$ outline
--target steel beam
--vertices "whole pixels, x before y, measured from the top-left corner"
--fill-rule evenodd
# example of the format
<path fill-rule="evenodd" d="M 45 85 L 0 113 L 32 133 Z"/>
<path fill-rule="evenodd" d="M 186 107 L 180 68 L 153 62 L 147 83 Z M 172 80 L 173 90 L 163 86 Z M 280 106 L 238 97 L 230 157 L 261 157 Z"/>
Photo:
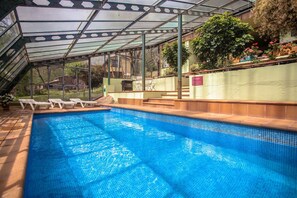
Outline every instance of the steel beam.
<path fill-rule="evenodd" d="M 30 70 L 30 98 L 33 99 L 33 67 L 31 67 Z"/>
<path fill-rule="evenodd" d="M 178 99 L 182 99 L 182 15 L 180 15 L 182 14 L 178 15 Z"/>
<path fill-rule="evenodd" d="M 78 41 L 82 36 L 87 29 L 90 25 L 99 12 L 99 10 L 95 10 L 92 14 L 90 18 L 78 35 L 78 36 L 73 42 L 67 52 L 65 53 L 64 58 L 68 56 L 71 51 Z M 108 0 L 104 0 L 101 2 L 95 2 L 97 1 L 91 2 L 88 3 L 96 3 L 96 4 L 98 3 L 98 8 L 102 8 L 104 6 L 107 1 Z M 58 0 L 51 0 L 54 1 L 60 1 Z M 78 1 L 74 1 L 77 3 L 78 5 Z M 81 2 L 81 5 L 83 5 L 83 2 Z M 74 3 L 73 5 L 75 5 Z"/>
<path fill-rule="evenodd" d="M 184 14 L 195 16 L 203 15 L 204 14 L 208 15 L 208 12 L 198 11 L 192 11 L 188 12 L 186 9 L 178 8 L 164 7 L 160 7 L 161 3 L 157 5 L 153 6 L 154 5 L 146 5 L 130 3 L 108 2 L 107 3 L 95 1 L 83 0 L 85 1 L 72 0 L 68 0 L 67 2 L 64 0 L 48 0 L 49 4 L 47 5 L 41 2 L 36 2 L 32 0 L 25 0 L 26 2 L 26 6 L 31 7 L 40 7 L 59 8 L 76 9 L 97 10 L 97 11 L 104 10 L 118 11 L 139 12 L 163 13 L 170 14 L 179 14 L 186 11 L 186 13 Z M 186 2 L 182 3 L 186 4 Z M 166 1 L 161 1 L 164 2 Z"/>
<path fill-rule="evenodd" d="M 125 66 L 124 79 L 125 78 L 128 76 L 126 75 L 125 74 L 127 74 L 127 52 L 125 50 Z"/>
<path fill-rule="evenodd" d="M 89 100 L 91 100 L 91 85 L 92 87 L 91 80 L 91 58 L 88 58 L 88 82 L 89 88 L 88 86 L 89 92 Z"/>
<path fill-rule="evenodd" d="M 63 91 L 62 95 L 62 99 L 64 100 L 65 96 L 65 62 L 64 60 L 62 67 L 63 71 L 62 69 L 62 93 Z"/>
<path fill-rule="evenodd" d="M 108 54 L 108 85 L 110 85 L 110 65 L 111 63 L 110 54 Z"/>
<path fill-rule="evenodd" d="M 50 76 L 51 68 L 48 66 L 47 65 L 48 79 L 47 84 L 48 82 L 47 86 L 48 90 L 48 100 L 50 97 L 49 84 L 50 80 Z"/>
<path fill-rule="evenodd" d="M 141 68 L 142 76 L 142 91 L 145 91 L 145 75 L 146 77 L 145 72 L 145 57 L 146 59 L 145 52 L 145 34 L 143 34 L 142 37 L 142 70 Z"/>
<path fill-rule="evenodd" d="M 30 43 L 36 42 L 53 41 L 66 40 L 81 39 L 82 41 L 85 39 L 94 38 L 98 38 L 116 36 L 136 35 L 142 36 L 140 35 L 145 34 L 152 34 L 169 33 L 173 33 L 177 31 L 175 29 L 171 29 L 169 30 L 152 30 L 126 31 L 119 31 L 109 32 L 111 31 L 103 32 L 83 33 L 82 35 L 80 34 L 64 34 L 44 35 L 28 36 L 24 36 Z M 189 30 L 184 30 L 187 31 L 191 31 Z M 82 39 L 80 36 L 82 36 L 83 35 Z"/>

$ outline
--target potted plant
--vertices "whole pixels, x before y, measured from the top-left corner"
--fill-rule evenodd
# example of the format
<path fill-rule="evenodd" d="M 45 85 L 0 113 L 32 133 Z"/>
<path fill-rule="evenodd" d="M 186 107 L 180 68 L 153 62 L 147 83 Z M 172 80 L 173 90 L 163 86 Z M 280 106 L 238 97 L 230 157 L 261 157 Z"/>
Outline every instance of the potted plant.
<path fill-rule="evenodd" d="M 243 53 L 244 57 L 244 59 L 243 57 L 244 61 L 252 61 L 258 57 L 258 55 L 262 53 L 262 52 L 263 51 L 259 50 L 258 43 L 253 43 L 251 47 L 246 48 Z"/>
<path fill-rule="evenodd" d="M 8 111 L 9 109 L 9 103 L 13 101 L 14 100 L 14 96 L 10 94 L 5 94 L 1 96 L 0 97 L 0 103 L 3 109 L 3 110 Z"/>
<path fill-rule="evenodd" d="M 267 55 L 270 60 L 274 60 L 278 54 L 279 52 L 279 44 L 278 44 L 276 39 L 272 41 L 269 44 L 268 49 L 264 51 L 264 54 Z"/>

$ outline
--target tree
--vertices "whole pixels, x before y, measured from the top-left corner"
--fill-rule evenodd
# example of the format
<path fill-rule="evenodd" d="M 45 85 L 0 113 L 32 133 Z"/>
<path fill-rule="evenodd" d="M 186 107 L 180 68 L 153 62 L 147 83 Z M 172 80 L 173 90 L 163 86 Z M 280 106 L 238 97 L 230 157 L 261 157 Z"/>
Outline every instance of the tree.
<path fill-rule="evenodd" d="M 166 44 L 163 50 L 162 51 L 163 56 L 166 60 L 168 64 L 171 66 L 176 73 L 178 70 L 178 46 L 177 42 L 172 43 L 174 44 Z M 185 63 L 190 55 L 190 53 L 188 49 L 183 45 L 182 46 L 182 65 Z"/>
<path fill-rule="evenodd" d="M 146 50 L 146 54 L 145 65 L 146 71 L 150 72 L 152 78 L 153 71 L 156 71 L 158 68 L 158 62 L 160 58 L 159 59 L 158 49 L 156 48 L 153 48 Z"/>
<path fill-rule="evenodd" d="M 281 33 L 285 33 L 289 32 L 293 30 L 297 31 L 297 0 L 257 0 L 254 8 L 253 9 L 253 20 L 257 26 L 257 30 L 261 36 L 267 35 L 272 38 L 278 37 Z"/>
<path fill-rule="evenodd" d="M 99 65 L 94 65 L 93 67 L 92 65 L 91 74 L 91 82 L 92 88 L 101 86 L 103 82 L 103 78 L 104 72 L 103 66 Z"/>
<path fill-rule="evenodd" d="M 197 57 L 202 69 L 213 69 L 226 66 L 231 57 L 236 57 L 240 56 L 245 48 L 246 44 L 253 40 L 252 35 L 248 32 L 252 32 L 252 28 L 246 23 L 241 22 L 240 19 L 234 17 L 229 13 L 227 12 L 221 15 L 215 15 L 210 18 L 202 27 L 197 30 L 197 37 L 192 41 L 193 51 Z"/>

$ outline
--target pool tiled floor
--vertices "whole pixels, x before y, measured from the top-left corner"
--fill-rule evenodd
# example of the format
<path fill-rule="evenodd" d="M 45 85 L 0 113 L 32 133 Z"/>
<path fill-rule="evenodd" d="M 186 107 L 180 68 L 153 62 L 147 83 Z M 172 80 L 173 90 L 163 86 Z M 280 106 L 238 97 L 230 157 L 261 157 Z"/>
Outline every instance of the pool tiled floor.
<path fill-rule="evenodd" d="M 19 108 L 15 107 L 7 112 L 0 111 L 0 197 L 13 197 L 15 198 L 22 197 L 23 187 L 30 139 L 33 111 L 29 110 L 22 110 Z M 254 117 L 240 116 L 221 114 L 187 111 L 171 109 L 147 107 L 130 105 L 113 104 L 105 106 L 112 107 L 118 107 L 143 111 L 174 115 L 203 119 L 213 120 L 257 126 L 267 127 L 288 130 L 297 132 L 297 121 L 291 120 L 283 120 Z M 51 113 L 79 111 L 106 110 L 106 108 L 100 108 L 87 108 L 63 109 L 39 110 L 33 113 Z"/>

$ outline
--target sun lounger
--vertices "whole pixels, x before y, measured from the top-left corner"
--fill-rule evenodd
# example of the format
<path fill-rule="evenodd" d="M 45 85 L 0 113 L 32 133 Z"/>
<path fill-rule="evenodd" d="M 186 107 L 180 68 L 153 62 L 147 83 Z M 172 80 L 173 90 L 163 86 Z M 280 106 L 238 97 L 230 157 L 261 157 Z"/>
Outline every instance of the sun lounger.
<path fill-rule="evenodd" d="M 48 109 L 51 105 L 51 103 L 47 102 L 40 102 L 36 101 L 33 99 L 19 99 L 20 104 L 23 110 L 24 108 L 25 110 L 26 105 L 29 105 L 33 111 L 38 107 L 39 108 L 43 108 Z"/>
<path fill-rule="evenodd" d="M 76 103 L 71 101 L 64 101 L 60 99 L 49 99 L 49 101 L 51 104 L 52 108 L 54 108 L 56 104 L 58 105 L 60 109 L 65 108 L 63 107 L 68 108 L 74 108 L 74 107 Z"/>
<path fill-rule="evenodd" d="M 82 108 L 83 107 L 84 108 L 86 106 L 91 106 L 92 107 L 96 104 L 98 103 L 95 101 L 85 101 L 78 98 L 71 98 L 70 101 L 77 103 L 75 104 L 80 104 Z"/>

